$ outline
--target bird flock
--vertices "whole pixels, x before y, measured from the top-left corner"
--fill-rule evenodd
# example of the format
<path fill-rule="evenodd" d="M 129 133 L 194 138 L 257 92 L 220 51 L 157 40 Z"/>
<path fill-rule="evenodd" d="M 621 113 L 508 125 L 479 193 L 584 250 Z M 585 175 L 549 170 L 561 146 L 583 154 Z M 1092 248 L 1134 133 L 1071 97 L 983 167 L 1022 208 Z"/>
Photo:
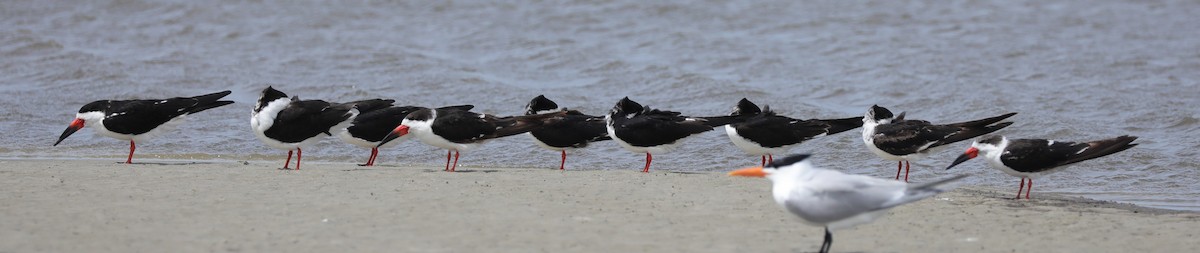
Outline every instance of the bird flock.
<path fill-rule="evenodd" d="M 1039 139 L 1012 139 L 999 135 L 984 136 L 1014 124 L 1004 121 L 1016 113 L 957 123 L 935 124 L 922 120 L 906 119 L 904 112 L 896 114 L 875 104 L 863 116 L 832 119 L 798 119 L 780 115 L 766 106 L 760 107 L 747 99 L 741 99 L 729 115 L 705 117 L 685 116 L 678 112 L 649 108 L 626 97 L 617 102 L 608 113 L 598 116 L 564 108 L 541 94 L 528 103 L 524 115 L 500 116 L 473 112 L 473 105 L 459 105 L 431 108 L 416 106 L 397 106 L 392 99 L 371 99 L 340 103 L 317 100 L 303 100 L 268 86 L 262 92 L 251 113 L 250 125 L 256 137 L 268 146 L 289 152 L 282 169 L 290 169 L 293 151 L 296 157 L 294 169 L 299 170 L 303 149 L 326 137 L 337 136 L 341 141 L 372 150 L 364 166 L 374 166 L 380 149 L 389 147 L 415 137 L 420 142 L 447 150 L 445 172 L 455 172 L 461 152 L 473 149 L 492 139 L 527 133 L 534 137 L 538 146 L 561 153 L 560 170 L 565 170 L 567 151 L 587 147 L 590 143 L 609 140 L 632 152 L 645 154 L 644 172 L 649 172 L 653 155 L 666 153 L 678 147 L 685 138 L 723 126 L 733 145 L 749 154 L 762 157 L 759 166 L 732 171 L 729 175 L 768 178 L 773 182 L 772 192 L 776 202 L 808 224 L 825 227 L 825 239 L 819 252 L 827 252 L 833 243 L 831 231 L 869 222 L 893 207 L 926 198 L 950 190 L 963 175 L 922 183 L 908 184 L 910 163 L 958 142 L 979 137 L 946 170 L 981 155 L 991 167 L 1022 179 L 1017 195 L 1029 199 L 1033 179 L 1079 162 L 1105 156 L 1131 148 L 1137 137 L 1125 136 L 1092 141 L 1070 142 Z M 131 142 L 126 163 L 131 163 L 137 142 L 159 135 L 192 114 L 233 103 L 219 100 L 232 92 L 224 91 L 192 97 L 134 100 L 100 100 L 83 105 L 54 146 L 82 128 L 90 126 L 102 135 Z M 884 159 L 898 162 L 895 179 L 883 179 L 861 175 L 853 175 L 814 166 L 807 159 L 810 155 L 790 155 L 776 161 L 774 155 L 787 154 L 792 147 L 811 139 L 861 128 L 865 148 Z"/>

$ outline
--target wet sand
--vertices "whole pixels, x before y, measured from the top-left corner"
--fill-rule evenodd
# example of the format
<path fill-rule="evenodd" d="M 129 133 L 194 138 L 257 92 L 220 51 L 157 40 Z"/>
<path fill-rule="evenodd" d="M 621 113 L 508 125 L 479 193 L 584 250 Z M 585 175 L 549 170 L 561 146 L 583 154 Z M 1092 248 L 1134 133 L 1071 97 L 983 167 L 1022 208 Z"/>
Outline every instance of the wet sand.
<path fill-rule="evenodd" d="M 721 173 L 692 173 L 616 171 L 564 171 L 522 168 L 465 168 L 463 173 L 442 173 L 439 168 L 380 166 L 365 169 L 351 164 L 305 163 L 302 171 L 274 170 L 280 162 L 195 162 L 165 161 L 159 164 L 116 164 L 109 160 L 0 160 L 0 217 L 0 252 L 341 252 L 811 252 L 821 244 L 821 228 L 805 226 L 770 200 L 768 180 L 728 177 Z M 1184 252 L 1196 249 L 1200 233 L 1200 214 L 1156 209 L 1035 193 L 1035 200 L 1011 200 L 1011 189 L 985 189 L 967 186 L 944 195 L 898 208 L 877 222 L 834 233 L 834 252 Z"/>

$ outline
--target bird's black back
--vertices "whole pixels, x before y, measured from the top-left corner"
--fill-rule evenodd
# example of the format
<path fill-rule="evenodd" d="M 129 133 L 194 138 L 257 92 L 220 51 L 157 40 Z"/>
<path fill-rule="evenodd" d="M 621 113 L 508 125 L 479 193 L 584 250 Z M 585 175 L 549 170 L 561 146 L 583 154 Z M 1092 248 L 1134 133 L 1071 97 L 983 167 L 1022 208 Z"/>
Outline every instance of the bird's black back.
<path fill-rule="evenodd" d="M 1117 138 L 1088 142 L 1055 142 L 1051 145 L 1048 140 L 1038 139 L 1020 139 L 1010 140 L 1004 154 L 1000 156 L 1001 162 L 1008 167 L 1021 172 L 1037 172 L 1109 155 L 1135 146 L 1138 144 L 1129 144 L 1138 137 L 1122 136 Z"/>
<path fill-rule="evenodd" d="M 597 116 L 586 115 L 574 110 L 568 110 L 566 115 L 562 120 L 552 124 L 548 124 L 530 132 L 535 138 L 549 146 L 561 148 L 565 148 L 569 147 L 578 148 L 586 147 L 591 142 L 606 140 L 610 140 L 607 133 L 604 118 Z"/>
<path fill-rule="evenodd" d="M 739 136 L 754 142 L 764 147 L 773 148 L 796 144 L 800 143 L 822 134 L 825 134 L 830 127 L 829 125 L 817 120 L 799 120 L 777 115 L 759 115 L 744 122 L 731 125 L 737 132 Z"/>
<path fill-rule="evenodd" d="M 437 114 L 431 126 L 433 133 L 449 141 L 457 143 L 470 143 L 528 132 L 546 124 L 550 124 L 562 119 L 566 112 L 562 112 L 522 116 L 499 117 L 455 109 L 444 109 L 440 108 L 435 110 Z M 409 119 L 419 118 L 428 116 L 417 115 Z"/>
<path fill-rule="evenodd" d="M 351 136 L 368 141 L 375 142 L 381 141 L 387 135 L 398 126 L 409 113 L 423 108 L 422 107 L 412 106 L 398 106 L 396 107 L 390 107 L 363 112 L 355 117 L 353 125 L 347 128 L 347 130 Z"/>
<path fill-rule="evenodd" d="M 471 143 L 476 141 L 480 138 L 491 134 L 496 131 L 496 127 L 493 123 L 486 121 L 482 115 L 477 113 L 460 110 L 455 110 L 435 109 L 437 114 L 431 126 L 434 134 L 452 142 L 459 143 Z"/>
<path fill-rule="evenodd" d="M 1004 122 L 992 124 L 1016 114 L 1012 113 L 999 116 L 973 121 L 943 125 L 935 125 L 923 120 L 903 120 L 903 112 L 891 123 L 877 126 L 874 138 L 875 145 L 881 150 L 894 155 L 907 155 L 922 152 L 931 148 L 945 145 L 987 134 L 1009 126 L 1013 122 Z"/>
<path fill-rule="evenodd" d="M 681 116 L 678 112 L 655 110 L 657 109 L 647 109 L 631 118 L 615 115 L 611 117 L 616 137 L 631 145 L 641 147 L 649 147 L 673 143 L 688 136 L 712 130 L 711 126 L 707 125 L 702 119 L 691 119 Z"/>
<path fill-rule="evenodd" d="M 268 137 L 286 143 L 297 143 L 320 134 L 326 134 L 332 136 L 331 128 L 349 119 L 354 115 L 349 112 L 353 108 L 353 104 L 334 104 L 321 100 L 294 100 L 278 113 L 271 127 L 263 133 Z"/>
<path fill-rule="evenodd" d="M 193 97 L 179 97 L 157 100 L 103 100 L 90 103 L 81 108 L 80 112 L 100 111 L 107 116 L 103 121 L 105 128 L 113 132 L 124 134 L 144 134 L 177 117 L 234 103 L 230 101 L 220 101 L 219 99 L 231 93 L 230 90 Z"/>

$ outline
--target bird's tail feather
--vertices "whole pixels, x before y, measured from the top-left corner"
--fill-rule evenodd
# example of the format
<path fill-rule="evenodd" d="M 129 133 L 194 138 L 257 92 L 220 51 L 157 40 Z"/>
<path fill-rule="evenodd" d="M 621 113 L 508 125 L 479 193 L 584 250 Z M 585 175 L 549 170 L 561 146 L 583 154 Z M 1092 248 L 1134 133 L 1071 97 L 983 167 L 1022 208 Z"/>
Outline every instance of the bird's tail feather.
<path fill-rule="evenodd" d="M 389 107 L 391 107 L 395 101 L 391 99 L 369 99 L 367 100 L 362 100 L 346 103 L 344 104 L 350 104 L 360 112 L 368 112 Z"/>
<path fill-rule="evenodd" d="M 835 119 L 819 120 L 829 125 L 830 127 L 827 134 L 834 134 L 854 129 L 861 127 L 863 124 L 862 117 L 855 117 L 851 118 Z"/>
<path fill-rule="evenodd" d="M 492 138 L 496 138 L 520 134 L 535 130 L 545 125 L 553 124 L 562 120 L 568 113 L 567 111 L 558 111 L 556 112 L 523 116 L 511 116 L 498 119 L 505 122 L 498 124 L 499 125 L 505 126 L 500 128 L 495 132 L 491 134 Z"/>
<path fill-rule="evenodd" d="M 220 101 L 220 99 L 232 93 L 230 92 L 232 91 L 226 90 L 224 91 L 208 94 L 193 97 L 191 98 L 197 101 L 197 105 L 188 108 L 187 112 L 190 114 L 234 103 L 233 101 Z"/>
<path fill-rule="evenodd" d="M 977 120 L 957 123 L 947 124 L 951 126 L 966 127 L 980 127 L 985 126 L 1001 121 L 1017 114 L 1018 113 L 1009 113 L 994 117 Z"/>
<path fill-rule="evenodd" d="M 1013 122 L 1002 122 L 994 125 L 970 128 L 965 128 L 964 130 L 943 139 L 931 146 L 932 147 L 936 147 L 980 136 L 994 132 L 1011 125 Z"/>
<path fill-rule="evenodd" d="M 740 116 L 715 116 L 711 117 L 694 117 L 702 120 L 703 124 L 711 127 L 717 127 L 729 124 L 738 123 L 744 121 L 744 117 Z"/>

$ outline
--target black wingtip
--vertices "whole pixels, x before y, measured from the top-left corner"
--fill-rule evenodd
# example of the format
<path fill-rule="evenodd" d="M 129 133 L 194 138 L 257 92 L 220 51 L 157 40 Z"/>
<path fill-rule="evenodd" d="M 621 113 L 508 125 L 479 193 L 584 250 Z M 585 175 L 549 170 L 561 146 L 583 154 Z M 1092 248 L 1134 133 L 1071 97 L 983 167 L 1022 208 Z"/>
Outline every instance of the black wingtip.
<path fill-rule="evenodd" d="M 775 160 L 768 164 L 764 167 L 777 168 L 787 166 L 793 164 L 804 161 L 812 156 L 811 154 L 793 154 L 795 155 L 790 155 L 781 159 Z"/>
<path fill-rule="evenodd" d="M 971 121 L 949 124 L 948 125 L 963 127 L 981 127 L 991 125 L 997 122 L 1004 120 L 1017 114 L 1016 112 L 1012 112 L 997 116 L 988 118 Z"/>
<path fill-rule="evenodd" d="M 851 130 L 862 127 L 863 122 L 861 117 L 851 117 L 849 118 L 819 120 L 830 126 L 829 127 L 826 134 L 830 135 L 839 133 Z"/>

